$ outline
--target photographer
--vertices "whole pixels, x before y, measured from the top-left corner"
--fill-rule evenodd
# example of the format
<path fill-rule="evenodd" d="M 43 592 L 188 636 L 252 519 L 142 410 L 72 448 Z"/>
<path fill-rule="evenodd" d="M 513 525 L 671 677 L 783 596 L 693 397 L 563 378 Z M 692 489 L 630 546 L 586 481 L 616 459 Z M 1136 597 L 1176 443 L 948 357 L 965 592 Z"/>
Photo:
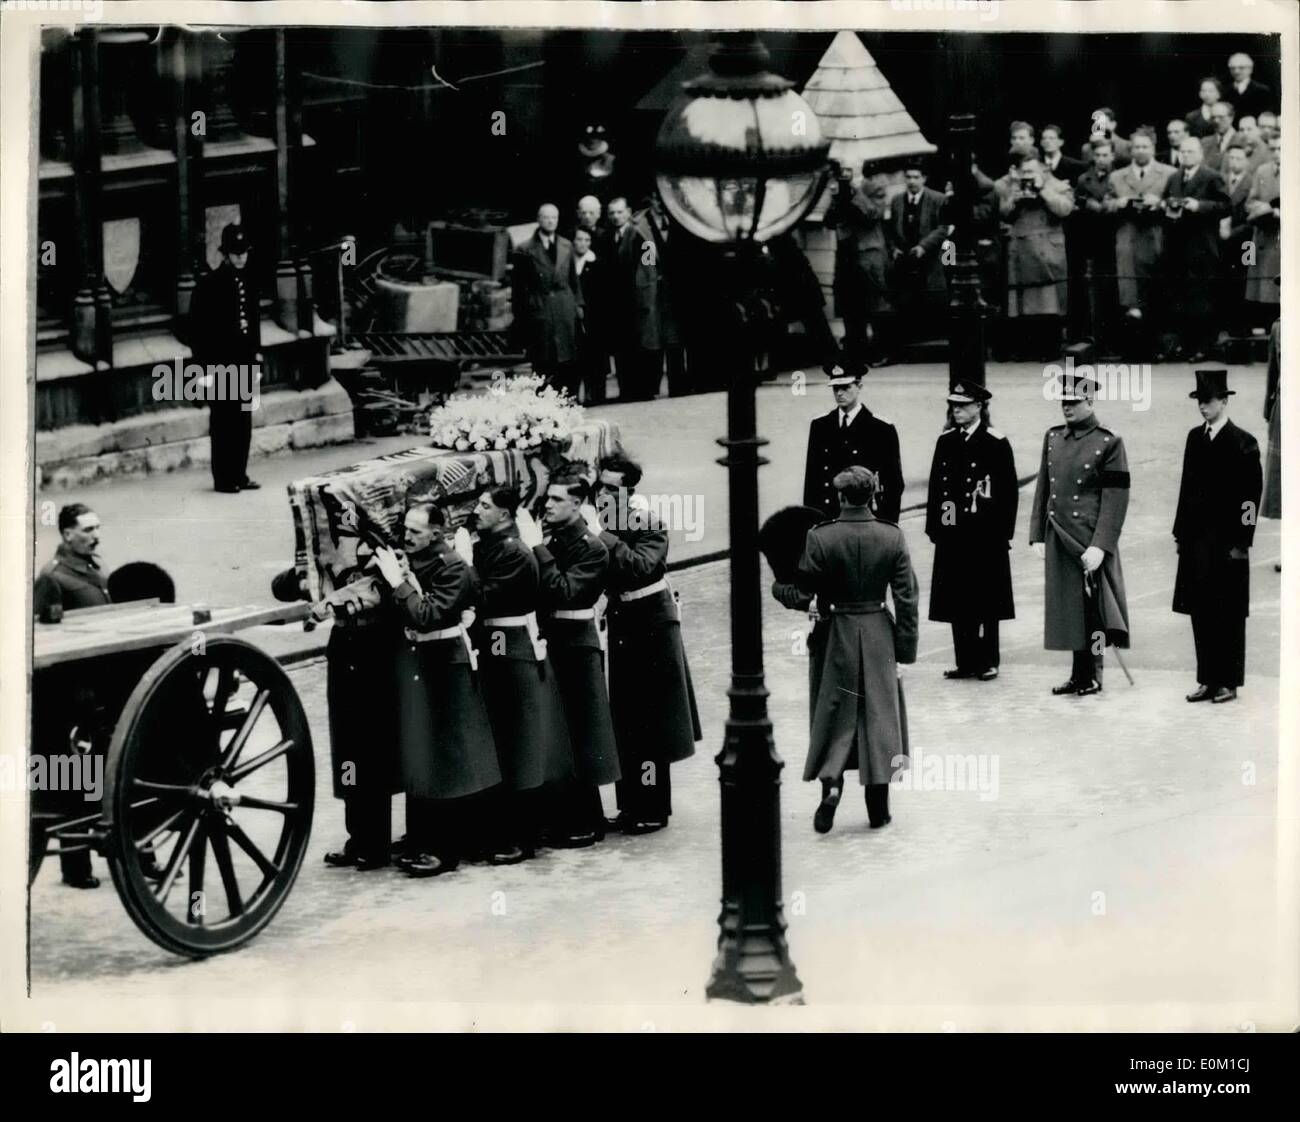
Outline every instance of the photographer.
<path fill-rule="evenodd" d="M 1019 158 L 1018 166 L 995 183 L 1001 216 L 1010 226 L 1007 255 L 1008 317 L 1021 320 L 1020 344 L 1026 357 L 1049 359 L 1059 355 L 1062 323 L 1067 310 L 1067 263 L 1063 220 L 1074 211 L 1074 194 L 1069 185 L 1047 172 L 1035 150 Z"/>
<path fill-rule="evenodd" d="M 889 360 L 880 352 L 879 318 L 887 303 L 886 299 L 890 245 L 885 216 L 887 211 L 885 186 L 867 177 L 870 165 L 864 163 L 862 179 L 855 188 L 851 169 L 835 166 L 831 203 L 824 220 L 826 227 L 835 230 L 837 239 L 833 291 L 837 310 L 845 325 L 844 350 L 851 361 L 881 365 Z M 869 359 L 868 352 L 873 323 L 875 328 L 877 354 Z"/>

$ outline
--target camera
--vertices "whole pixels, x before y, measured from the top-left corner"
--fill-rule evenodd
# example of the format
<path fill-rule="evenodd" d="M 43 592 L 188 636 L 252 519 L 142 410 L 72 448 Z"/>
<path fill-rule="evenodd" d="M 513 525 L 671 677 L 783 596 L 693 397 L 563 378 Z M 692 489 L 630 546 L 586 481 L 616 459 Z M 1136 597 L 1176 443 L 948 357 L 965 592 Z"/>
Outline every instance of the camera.
<path fill-rule="evenodd" d="M 1017 175 L 1019 190 L 1023 196 L 1032 197 L 1037 197 L 1039 193 L 1039 189 L 1037 184 L 1035 175 L 1031 172 L 1022 172 Z"/>
<path fill-rule="evenodd" d="M 1181 212 L 1184 207 L 1185 200 L 1180 197 L 1173 197 L 1165 200 L 1165 204 L 1168 211 L 1175 214 Z"/>

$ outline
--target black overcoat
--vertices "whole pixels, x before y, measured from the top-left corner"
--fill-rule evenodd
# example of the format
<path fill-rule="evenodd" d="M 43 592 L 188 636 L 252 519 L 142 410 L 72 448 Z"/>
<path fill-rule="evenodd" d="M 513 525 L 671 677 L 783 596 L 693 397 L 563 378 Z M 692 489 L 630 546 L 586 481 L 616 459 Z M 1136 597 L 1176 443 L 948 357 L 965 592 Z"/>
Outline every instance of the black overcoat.
<path fill-rule="evenodd" d="M 1232 559 L 1228 552 L 1235 547 L 1246 551 L 1252 545 L 1262 489 L 1262 471 L 1259 446 L 1255 437 L 1228 420 L 1212 441 L 1206 436 L 1204 423 L 1189 431 L 1186 443 L 1179 496 L 1173 531 L 1179 553 L 1173 603 L 1174 612 L 1189 614 L 1206 609 L 1244 617 L 1249 615 L 1249 559 Z"/>
<path fill-rule="evenodd" d="M 1019 489 L 1012 447 L 1002 433 L 980 423 L 968 439 L 960 428 L 949 428 L 938 438 L 930 472 L 925 533 L 936 546 L 930 592 L 929 619 L 939 621 L 1011 619 L 1015 616 L 1009 555 L 1018 510 Z"/>
<path fill-rule="evenodd" d="M 1218 172 L 1202 164 L 1190 177 L 1181 167 L 1168 181 L 1166 198 L 1171 199 L 1196 199 L 1198 208 L 1195 212 L 1183 209 L 1167 219 L 1166 264 L 1181 314 L 1190 319 L 1211 317 L 1216 311 L 1221 266 L 1219 228 L 1220 220 L 1230 214 L 1231 205 L 1223 178 Z"/>
<path fill-rule="evenodd" d="M 897 430 L 891 422 L 873 414 L 864 404 L 851 423 L 841 433 L 838 408 L 812 421 L 809 428 L 804 485 L 804 505 L 823 511 L 830 520 L 839 516 L 839 497 L 832 484 L 834 477 L 848 466 L 861 465 L 877 473 L 881 486 L 873 508 L 877 516 L 888 521 L 897 521 L 901 506 L 903 479 Z"/>

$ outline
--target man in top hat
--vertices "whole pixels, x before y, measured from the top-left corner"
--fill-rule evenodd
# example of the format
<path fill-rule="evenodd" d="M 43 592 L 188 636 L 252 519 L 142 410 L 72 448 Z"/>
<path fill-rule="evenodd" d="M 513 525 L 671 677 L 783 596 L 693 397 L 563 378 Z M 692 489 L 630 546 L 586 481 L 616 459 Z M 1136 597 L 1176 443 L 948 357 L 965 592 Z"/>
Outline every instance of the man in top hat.
<path fill-rule="evenodd" d="M 1036 554 L 1046 561 L 1045 648 L 1073 651 L 1071 678 L 1051 691 L 1056 696 L 1085 696 L 1101 692 L 1103 651 L 1106 645 L 1129 646 L 1126 598 L 1118 544 L 1129 502 L 1130 476 L 1122 437 L 1101 425 L 1094 411 L 1096 384 L 1087 376 L 1068 370 L 1055 383 L 1065 421 L 1045 434 L 1032 508 L 1029 540 Z"/>
<path fill-rule="evenodd" d="M 220 245 L 223 263 L 200 278 L 190 308 L 190 341 L 195 363 L 208 367 L 233 365 L 252 368 L 257 378 L 260 360 L 260 312 L 255 280 L 247 266 L 252 243 L 241 225 L 232 223 L 223 228 Z M 216 492 L 233 493 L 260 487 L 246 475 L 252 425 L 251 413 L 240 399 L 218 400 L 215 395 L 210 402 L 211 471 Z"/>
<path fill-rule="evenodd" d="M 823 511 L 827 518 L 838 518 L 840 504 L 832 481 L 844 469 L 855 464 L 867 467 L 879 476 L 879 486 L 874 493 L 873 510 L 878 518 L 897 523 L 901 506 L 903 483 L 898 434 L 893 424 L 873 413 L 861 402 L 861 381 L 866 369 L 861 365 L 832 363 L 825 368 L 836 405 L 836 409 L 810 422 L 804 485 L 804 505 Z"/>
<path fill-rule="evenodd" d="M 989 425 L 987 404 L 992 395 L 985 387 L 963 378 L 954 381 L 947 398 L 951 423 L 938 438 L 930 472 L 925 533 L 936 546 L 928 618 L 951 623 L 956 665 L 943 675 L 949 679 L 977 678 L 985 682 L 997 677 L 999 664 L 999 620 L 1015 618 L 1009 558 L 1010 542 L 1014 535 L 1019 489 L 1012 447 L 1005 436 Z"/>
<path fill-rule="evenodd" d="M 1191 616 L 1197 663 L 1197 689 L 1187 696 L 1187 701 L 1222 703 L 1234 700 L 1244 680 L 1246 618 L 1249 606 L 1249 551 L 1254 536 L 1262 488 L 1261 456 L 1256 438 L 1229 420 L 1227 374 L 1225 369 L 1196 370 L 1196 389 L 1187 396 L 1196 399 L 1203 422 L 1190 431 L 1186 441 L 1179 497 L 1173 530 L 1179 555 L 1172 610 Z"/>

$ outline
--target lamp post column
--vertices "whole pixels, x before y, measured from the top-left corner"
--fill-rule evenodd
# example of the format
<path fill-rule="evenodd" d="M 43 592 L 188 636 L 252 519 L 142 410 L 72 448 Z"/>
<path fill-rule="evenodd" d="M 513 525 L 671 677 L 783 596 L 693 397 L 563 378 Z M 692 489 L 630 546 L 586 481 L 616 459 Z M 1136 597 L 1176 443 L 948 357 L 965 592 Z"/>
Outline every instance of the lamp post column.
<path fill-rule="evenodd" d="M 949 119 L 949 145 L 952 162 L 952 217 L 956 258 L 951 275 L 949 350 L 950 384 L 967 381 L 983 385 L 985 381 L 985 348 L 984 325 L 988 307 L 982 299 L 974 222 L 976 184 L 972 170 L 976 118 L 969 114 L 954 114 Z"/>

